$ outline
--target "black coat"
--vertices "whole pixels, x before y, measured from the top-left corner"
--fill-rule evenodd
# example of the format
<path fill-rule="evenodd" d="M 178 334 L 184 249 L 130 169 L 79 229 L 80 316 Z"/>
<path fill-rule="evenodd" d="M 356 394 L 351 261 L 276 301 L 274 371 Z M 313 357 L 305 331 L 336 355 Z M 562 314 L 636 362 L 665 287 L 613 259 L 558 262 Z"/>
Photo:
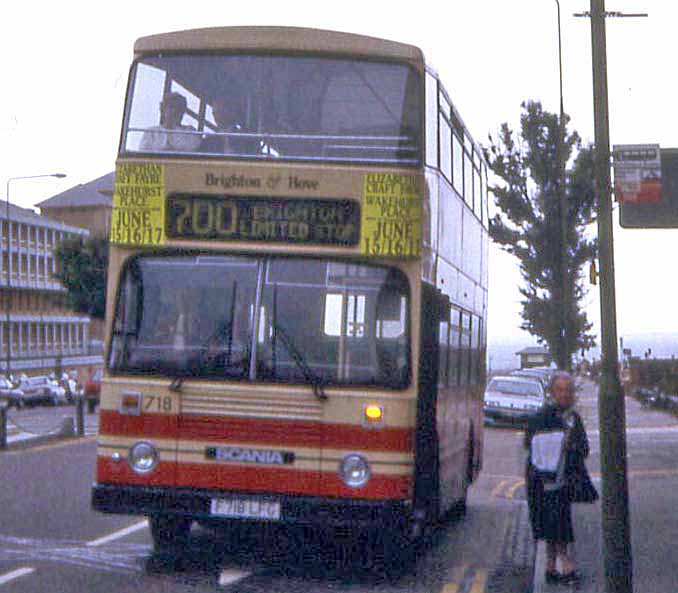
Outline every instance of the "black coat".
<path fill-rule="evenodd" d="M 526 430 L 524 444 L 529 453 L 532 441 L 534 435 L 541 432 L 547 432 L 560 429 L 566 431 L 565 455 L 562 488 L 553 492 L 545 492 L 544 484 L 555 479 L 555 475 L 547 476 L 539 472 L 531 465 L 529 454 L 526 463 L 526 475 L 527 497 L 533 531 L 536 539 L 543 539 L 566 542 L 573 541 L 570 503 L 582 496 L 580 491 L 584 483 L 586 492 L 585 497 L 597 498 L 597 494 L 590 481 L 584 461 L 589 453 L 589 443 L 580 414 L 572 410 L 564 412 L 556 405 L 548 404 L 530 419 Z"/>
<path fill-rule="evenodd" d="M 566 415 L 569 419 L 571 424 L 566 445 L 565 472 L 564 470 L 566 484 L 578 480 L 585 469 L 584 460 L 589 454 L 589 443 L 581 417 L 575 410 L 569 410 Z M 560 429 L 567 430 L 568 426 L 565 416 L 558 406 L 551 404 L 547 404 L 529 420 L 524 441 L 525 448 L 529 451 L 533 435 L 537 433 Z M 532 471 L 528 455 L 527 468 L 527 477 L 529 478 Z"/>

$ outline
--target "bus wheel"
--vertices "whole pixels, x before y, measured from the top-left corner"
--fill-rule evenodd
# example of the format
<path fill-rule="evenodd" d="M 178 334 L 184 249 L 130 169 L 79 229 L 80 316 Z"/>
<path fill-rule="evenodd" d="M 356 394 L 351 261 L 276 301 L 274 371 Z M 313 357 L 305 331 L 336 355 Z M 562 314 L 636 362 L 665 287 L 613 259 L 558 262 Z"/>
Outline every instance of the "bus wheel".
<path fill-rule="evenodd" d="M 187 546 L 192 521 L 188 517 L 167 515 L 151 515 L 149 519 L 150 530 L 156 553 L 176 553 L 181 551 Z"/>

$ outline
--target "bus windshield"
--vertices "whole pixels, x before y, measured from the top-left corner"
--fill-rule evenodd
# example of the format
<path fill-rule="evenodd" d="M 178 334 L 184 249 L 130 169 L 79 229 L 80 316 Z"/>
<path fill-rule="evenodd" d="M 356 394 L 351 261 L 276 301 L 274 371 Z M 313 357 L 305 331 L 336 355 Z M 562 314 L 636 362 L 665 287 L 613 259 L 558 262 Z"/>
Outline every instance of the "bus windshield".
<path fill-rule="evenodd" d="M 409 315 L 409 292 L 406 277 L 398 269 L 314 259 L 200 255 L 178 256 L 141 256 L 133 259 L 123 270 L 113 326 L 109 365 L 112 371 L 148 373 L 153 372 L 172 377 L 196 377 L 301 383 L 378 385 L 393 388 L 404 388 L 410 380 Z"/>
<path fill-rule="evenodd" d="M 420 164 L 421 141 L 420 75 L 406 64 L 318 57 L 285 56 L 192 54 L 146 57 L 136 62 L 133 68 L 121 147 L 121 153 L 190 154 L 213 157 L 349 162 L 368 162 L 413 166 Z"/>

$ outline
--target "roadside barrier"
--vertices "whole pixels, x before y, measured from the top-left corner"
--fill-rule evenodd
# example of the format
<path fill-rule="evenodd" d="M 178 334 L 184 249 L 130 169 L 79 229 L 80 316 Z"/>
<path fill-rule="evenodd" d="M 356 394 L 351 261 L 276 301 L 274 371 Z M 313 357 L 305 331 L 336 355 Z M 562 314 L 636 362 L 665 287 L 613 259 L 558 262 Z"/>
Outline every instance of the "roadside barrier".
<path fill-rule="evenodd" d="M 85 434 L 84 409 L 84 398 L 83 394 L 78 394 L 75 399 L 76 405 L 76 416 L 77 432 L 78 436 L 83 437 Z"/>
<path fill-rule="evenodd" d="M 63 423 L 62 419 L 59 420 L 57 424 L 54 424 L 42 430 L 38 430 L 34 428 L 30 428 L 24 424 L 18 421 L 14 418 L 8 415 L 6 423 L 7 426 L 12 425 L 20 431 L 24 433 L 39 436 L 45 436 L 59 432 Z"/>
<path fill-rule="evenodd" d="M 13 427 L 22 433 L 38 437 L 45 437 L 55 435 L 85 437 L 85 417 L 84 413 L 85 399 L 82 395 L 74 398 L 75 406 L 75 418 L 72 416 L 67 416 L 59 419 L 57 423 L 38 429 L 34 426 L 30 426 L 26 423 L 9 414 L 7 402 L 0 402 L 0 450 L 6 449 L 8 445 L 9 426 Z"/>
<path fill-rule="evenodd" d="M 4 402 L 0 402 L 0 449 L 5 449 L 7 446 L 7 411 L 8 405 Z"/>

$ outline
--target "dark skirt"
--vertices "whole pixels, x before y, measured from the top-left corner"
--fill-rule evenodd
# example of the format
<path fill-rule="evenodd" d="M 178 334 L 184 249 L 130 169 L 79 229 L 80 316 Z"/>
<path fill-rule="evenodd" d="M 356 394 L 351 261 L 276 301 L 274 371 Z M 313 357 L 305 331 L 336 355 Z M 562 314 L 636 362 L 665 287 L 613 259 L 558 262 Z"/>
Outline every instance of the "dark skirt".
<path fill-rule="evenodd" d="M 572 524 L 571 504 L 564 488 L 553 490 L 544 490 L 543 484 L 541 480 L 534 478 L 528 482 L 528 502 L 533 535 L 535 540 L 544 540 L 552 542 L 570 543 L 574 541 L 574 536 Z"/>

